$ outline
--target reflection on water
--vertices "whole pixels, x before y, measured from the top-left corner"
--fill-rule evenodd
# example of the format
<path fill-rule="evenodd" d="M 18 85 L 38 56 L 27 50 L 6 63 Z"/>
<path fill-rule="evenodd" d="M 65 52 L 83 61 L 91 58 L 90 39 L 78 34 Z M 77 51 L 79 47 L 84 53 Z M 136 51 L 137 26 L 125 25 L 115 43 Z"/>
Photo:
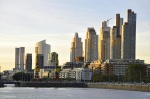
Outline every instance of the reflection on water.
<path fill-rule="evenodd" d="M 0 99 L 110 99 L 108 98 L 113 99 L 150 99 L 150 93 L 148 92 L 129 91 L 121 90 L 103 89 L 85 88 L 33 88 L 11 87 L 6 87 L 4 88 L 0 88 Z"/>

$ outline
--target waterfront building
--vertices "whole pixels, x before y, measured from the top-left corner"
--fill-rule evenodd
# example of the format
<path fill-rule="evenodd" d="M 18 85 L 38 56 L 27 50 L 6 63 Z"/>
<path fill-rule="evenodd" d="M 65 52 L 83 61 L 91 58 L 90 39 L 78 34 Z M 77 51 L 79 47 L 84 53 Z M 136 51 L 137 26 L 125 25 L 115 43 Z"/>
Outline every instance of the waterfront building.
<path fill-rule="evenodd" d="M 54 79 L 56 74 L 55 69 L 56 69 L 55 66 L 44 66 L 44 67 L 40 69 L 39 73 L 39 77 L 42 78 L 47 78 Z M 60 71 L 61 70 L 61 66 L 57 66 L 57 67 L 59 70 Z"/>
<path fill-rule="evenodd" d="M 135 59 L 135 55 L 136 51 L 135 48 L 136 50 L 136 13 L 134 13 L 130 8 L 127 12 L 127 21 L 128 22 L 124 23 L 123 28 L 121 42 L 122 46 L 121 44 L 121 58 L 124 59 Z"/>
<path fill-rule="evenodd" d="M 24 70 L 24 63 L 25 51 L 25 47 L 21 47 L 19 48 L 15 48 L 15 69 L 18 70 Z"/>
<path fill-rule="evenodd" d="M 67 62 L 62 65 L 62 69 L 69 69 L 78 68 L 82 68 L 84 66 L 84 62 Z"/>
<path fill-rule="evenodd" d="M 26 59 L 25 70 L 30 71 L 32 70 L 32 54 L 28 53 L 26 55 Z"/>
<path fill-rule="evenodd" d="M 50 58 L 50 66 L 58 66 L 59 65 L 58 54 L 56 52 L 52 52 Z"/>
<path fill-rule="evenodd" d="M 150 76 L 150 64 L 146 64 L 146 66 L 147 76 Z"/>
<path fill-rule="evenodd" d="M 44 58 L 43 63 L 44 61 L 43 65 L 46 66 L 50 65 L 49 62 L 50 64 L 49 60 L 50 62 L 48 55 L 49 57 L 49 55 L 51 51 L 51 46 L 48 44 L 46 44 L 46 40 L 43 40 L 37 43 L 36 44 L 35 50 L 36 56 L 37 57 L 39 56 L 37 56 L 39 53 L 40 56 L 43 55 L 43 60 Z M 37 62 L 37 60 L 35 61 Z M 36 59 L 37 59 L 38 58 L 36 58 Z M 38 63 L 36 63 L 36 64 L 37 64 Z"/>
<path fill-rule="evenodd" d="M 83 55 L 83 45 L 81 41 L 81 38 L 79 38 L 78 33 L 75 33 L 75 35 L 71 43 L 70 56 L 70 62 L 75 62 L 76 57 L 82 57 Z"/>
<path fill-rule="evenodd" d="M 102 22 L 102 27 L 100 29 L 99 44 L 98 51 L 99 57 L 98 55 L 99 58 L 97 59 L 104 60 L 111 58 L 110 57 L 110 27 L 107 26 L 107 21 L 103 21 L 105 22 Z"/>
<path fill-rule="evenodd" d="M 87 68 L 74 68 L 72 69 L 63 69 L 61 72 L 60 70 L 59 77 L 64 79 L 67 78 L 71 78 L 75 80 L 82 81 L 80 80 L 85 81 L 85 80 L 88 81 L 92 79 L 92 71 Z"/>
<path fill-rule="evenodd" d="M 104 60 L 94 60 L 96 61 L 92 61 L 88 66 L 88 67 L 92 72 L 93 74 L 97 74 L 101 75 L 102 73 L 101 68 L 101 64 L 102 64 Z"/>
<path fill-rule="evenodd" d="M 97 36 L 94 28 L 88 28 L 87 30 L 85 42 L 85 62 L 90 62 L 98 59 L 98 34 Z"/>
<path fill-rule="evenodd" d="M 144 64 L 144 60 L 138 60 L 140 59 L 135 60 L 131 59 L 108 59 L 102 63 L 101 66 L 101 70 L 103 71 L 100 71 L 104 74 L 102 75 L 115 75 L 119 76 L 120 75 L 124 76 L 125 75 L 125 71 L 129 65 L 136 64 Z"/>

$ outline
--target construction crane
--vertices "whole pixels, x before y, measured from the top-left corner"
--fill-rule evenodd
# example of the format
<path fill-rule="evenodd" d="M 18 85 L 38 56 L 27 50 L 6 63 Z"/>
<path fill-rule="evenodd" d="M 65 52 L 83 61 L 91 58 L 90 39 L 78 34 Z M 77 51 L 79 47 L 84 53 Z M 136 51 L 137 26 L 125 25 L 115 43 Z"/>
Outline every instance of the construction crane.
<path fill-rule="evenodd" d="M 113 18 L 108 19 L 106 20 L 107 24 L 108 27 L 109 23 L 109 21 Z"/>

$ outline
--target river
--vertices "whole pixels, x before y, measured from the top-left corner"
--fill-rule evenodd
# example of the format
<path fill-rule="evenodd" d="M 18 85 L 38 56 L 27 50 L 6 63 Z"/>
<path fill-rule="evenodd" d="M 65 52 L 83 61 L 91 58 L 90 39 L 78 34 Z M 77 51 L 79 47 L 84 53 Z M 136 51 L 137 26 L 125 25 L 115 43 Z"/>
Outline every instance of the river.
<path fill-rule="evenodd" d="M 10 87 L 12 86 L 8 87 L 0 88 L 0 99 L 150 99 L 150 92 L 142 92 L 134 91 L 118 90 L 108 89 L 84 88 L 40 88 L 18 87 Z"/>

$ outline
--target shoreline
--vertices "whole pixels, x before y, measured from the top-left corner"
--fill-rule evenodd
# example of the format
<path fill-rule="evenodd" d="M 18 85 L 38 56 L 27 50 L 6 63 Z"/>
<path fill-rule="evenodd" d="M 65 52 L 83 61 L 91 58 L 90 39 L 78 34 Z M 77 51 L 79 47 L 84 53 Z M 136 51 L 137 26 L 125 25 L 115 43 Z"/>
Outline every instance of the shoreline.
<path fill-rule="evenodd" d="M 20 84 L 15 84 L 15 87 L 42 87 L 40 88 L 44 87 L 42 88 L 47 87 L 55 87 L 59 88 L 58 87 L 62 88 L 63 87 L 67 87 L 82 88 L 94 88 L 109 89 L 124 90 L 134 91 L 149 92 L 150 92 L 150 85 L 146 85 L 134 84 L 113 84 L 97 83 L 93 83 L 77 82 L 20 82 Z M 4 87 L 4 84 L 2 83 L 0 83 L 0 88 Z"/>

